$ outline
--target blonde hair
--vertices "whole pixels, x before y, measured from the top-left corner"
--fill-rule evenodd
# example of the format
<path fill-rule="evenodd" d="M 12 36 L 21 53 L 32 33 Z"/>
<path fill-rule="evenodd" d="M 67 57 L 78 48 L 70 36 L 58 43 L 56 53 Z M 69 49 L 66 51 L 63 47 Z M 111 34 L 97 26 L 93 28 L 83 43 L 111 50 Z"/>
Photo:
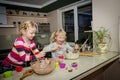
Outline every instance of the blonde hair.
<path fill-rule="evenodd" d="M 37 23 L 36 23 L 33 21 L 25 21 L 27 22 L 23 22 L 19 27 L 19 31 L 22 36 L 22 30 L 26 30 L 28 27 L 37 28 Z"/>
<path fill-rule="evenodd" d="M 66 33 L 63 29 L 59 29 L 54 32 L 52 34 L 50 38 L 50 41 L 51 43 L 56 42 L 56 39 L 55 39 L 58 35 L 62 33 L 65 37 L 65 43 L 66 41 Z"/>

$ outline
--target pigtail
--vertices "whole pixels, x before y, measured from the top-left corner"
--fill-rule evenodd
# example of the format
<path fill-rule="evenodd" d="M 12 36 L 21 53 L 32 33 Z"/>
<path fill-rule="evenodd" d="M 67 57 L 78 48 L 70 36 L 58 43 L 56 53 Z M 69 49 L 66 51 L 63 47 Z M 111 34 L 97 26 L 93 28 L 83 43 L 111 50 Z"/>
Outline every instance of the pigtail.
<path fill-rule="evenodd" d="M 56 32 L 54 32 L 51 34 L 50 41 L 51 43 L 55 42 L 55 38 Z"/>
<path fill-rule="evenodd" d="M 19 30 L 20 35 L 22 35 L 22 30 L 23 30 L 27 29 L 26 24 L 24 21 L 21 25 L 20 23 Z"/>

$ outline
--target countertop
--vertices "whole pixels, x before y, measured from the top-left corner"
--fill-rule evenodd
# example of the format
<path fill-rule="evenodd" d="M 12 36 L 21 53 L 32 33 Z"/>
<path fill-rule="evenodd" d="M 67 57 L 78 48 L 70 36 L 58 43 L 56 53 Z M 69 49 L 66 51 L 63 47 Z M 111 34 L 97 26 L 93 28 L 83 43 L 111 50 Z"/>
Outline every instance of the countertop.
<path fill-rule="evenodd" d="M 57 68 L 52 72 L 50 74 L 44 75 L 39 75 L 35 74 L 35 73 L 30 76 L 27 77 L 23 80 L 79 80 L 88 75 L 101 68 L 110 63 L 119 58 L 119 54 L 116 52 L 110 52 L 103 54 L 99 55 L 95 55 L 91 57 L 89 56 L 81 56 L 77 59 L 75 60 L 64 60 L 64 61 L 66 64 L 66 68 L 62 69 L 58 67 L 59 68 Z M 18 74 L 14 71 L 13 70 L 13 75 L 12 77 L 8 77 L 11 78 L 8 80 L 19 80 L 20 75 L 16 75 Z M 73 62 L 77 62 L 78 63 L 78 67 L 76 68 L 71 67 L 71 65 Z M 7 80 L 4 78 L 2 78 L 2 74 L 0 75 L 1 79 L 0 80 Z M 23 72 L 31 67 L 27 67 L 29 68 L 24 68 L 22 72 Z M 68 69 L 72 69 L 72 72 L 69 72 Z"/>

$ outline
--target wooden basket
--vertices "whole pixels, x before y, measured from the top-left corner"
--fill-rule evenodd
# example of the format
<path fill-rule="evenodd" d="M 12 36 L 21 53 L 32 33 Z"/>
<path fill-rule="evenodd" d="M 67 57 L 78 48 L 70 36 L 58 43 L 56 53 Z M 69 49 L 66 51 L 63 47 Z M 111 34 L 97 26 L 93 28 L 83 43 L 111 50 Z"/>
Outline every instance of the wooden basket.
<path fill-rule="evenodd" d="M 45 67 L 44 68 L 40 68 L 40 65 L 42 65 L 38 62 L 34 63 L 36 64 L 31 65 L 31 67 L 36 74 L 44 75 L 47 74 L 51 73 L 55 68 L 55 60 L 54 59 L 50 59 L 50 63 Z"/>

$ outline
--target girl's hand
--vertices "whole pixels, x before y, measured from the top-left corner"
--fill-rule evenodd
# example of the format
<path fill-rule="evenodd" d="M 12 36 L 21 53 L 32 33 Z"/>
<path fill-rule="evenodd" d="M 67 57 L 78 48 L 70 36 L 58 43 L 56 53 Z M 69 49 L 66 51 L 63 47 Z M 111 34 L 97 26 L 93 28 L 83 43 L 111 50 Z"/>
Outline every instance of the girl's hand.
<path fill-rule="evenodd" d="M 77 44 L 75 44 L 74 47 L 75 50 L 79 49 L 79 45 Z"/>
<path fill-rule="evenodd" d="M 58 50 L 62 49 L 62 45 L 57 45 L 55 48 L 55 50 Z"/>
<path fill-rule="evenodd" d="M 54 51 L 62 49 L 62 45 L 57 45 L 56 47 L 52 48 L 51 47 L 51 51 Z"/>
<path fill-rule="evenodd" d="M 40 58 L 45 56 L 46 52 L 47 51 L 41 51 L 37 56 L 37 58 Z"/>
<path fill-rule="evenodd" d="M 43 56 L 41 57 L 45 56 L 46 52 L 47 51 L 41 51 L 41 53 L 39 53 Z"/>

